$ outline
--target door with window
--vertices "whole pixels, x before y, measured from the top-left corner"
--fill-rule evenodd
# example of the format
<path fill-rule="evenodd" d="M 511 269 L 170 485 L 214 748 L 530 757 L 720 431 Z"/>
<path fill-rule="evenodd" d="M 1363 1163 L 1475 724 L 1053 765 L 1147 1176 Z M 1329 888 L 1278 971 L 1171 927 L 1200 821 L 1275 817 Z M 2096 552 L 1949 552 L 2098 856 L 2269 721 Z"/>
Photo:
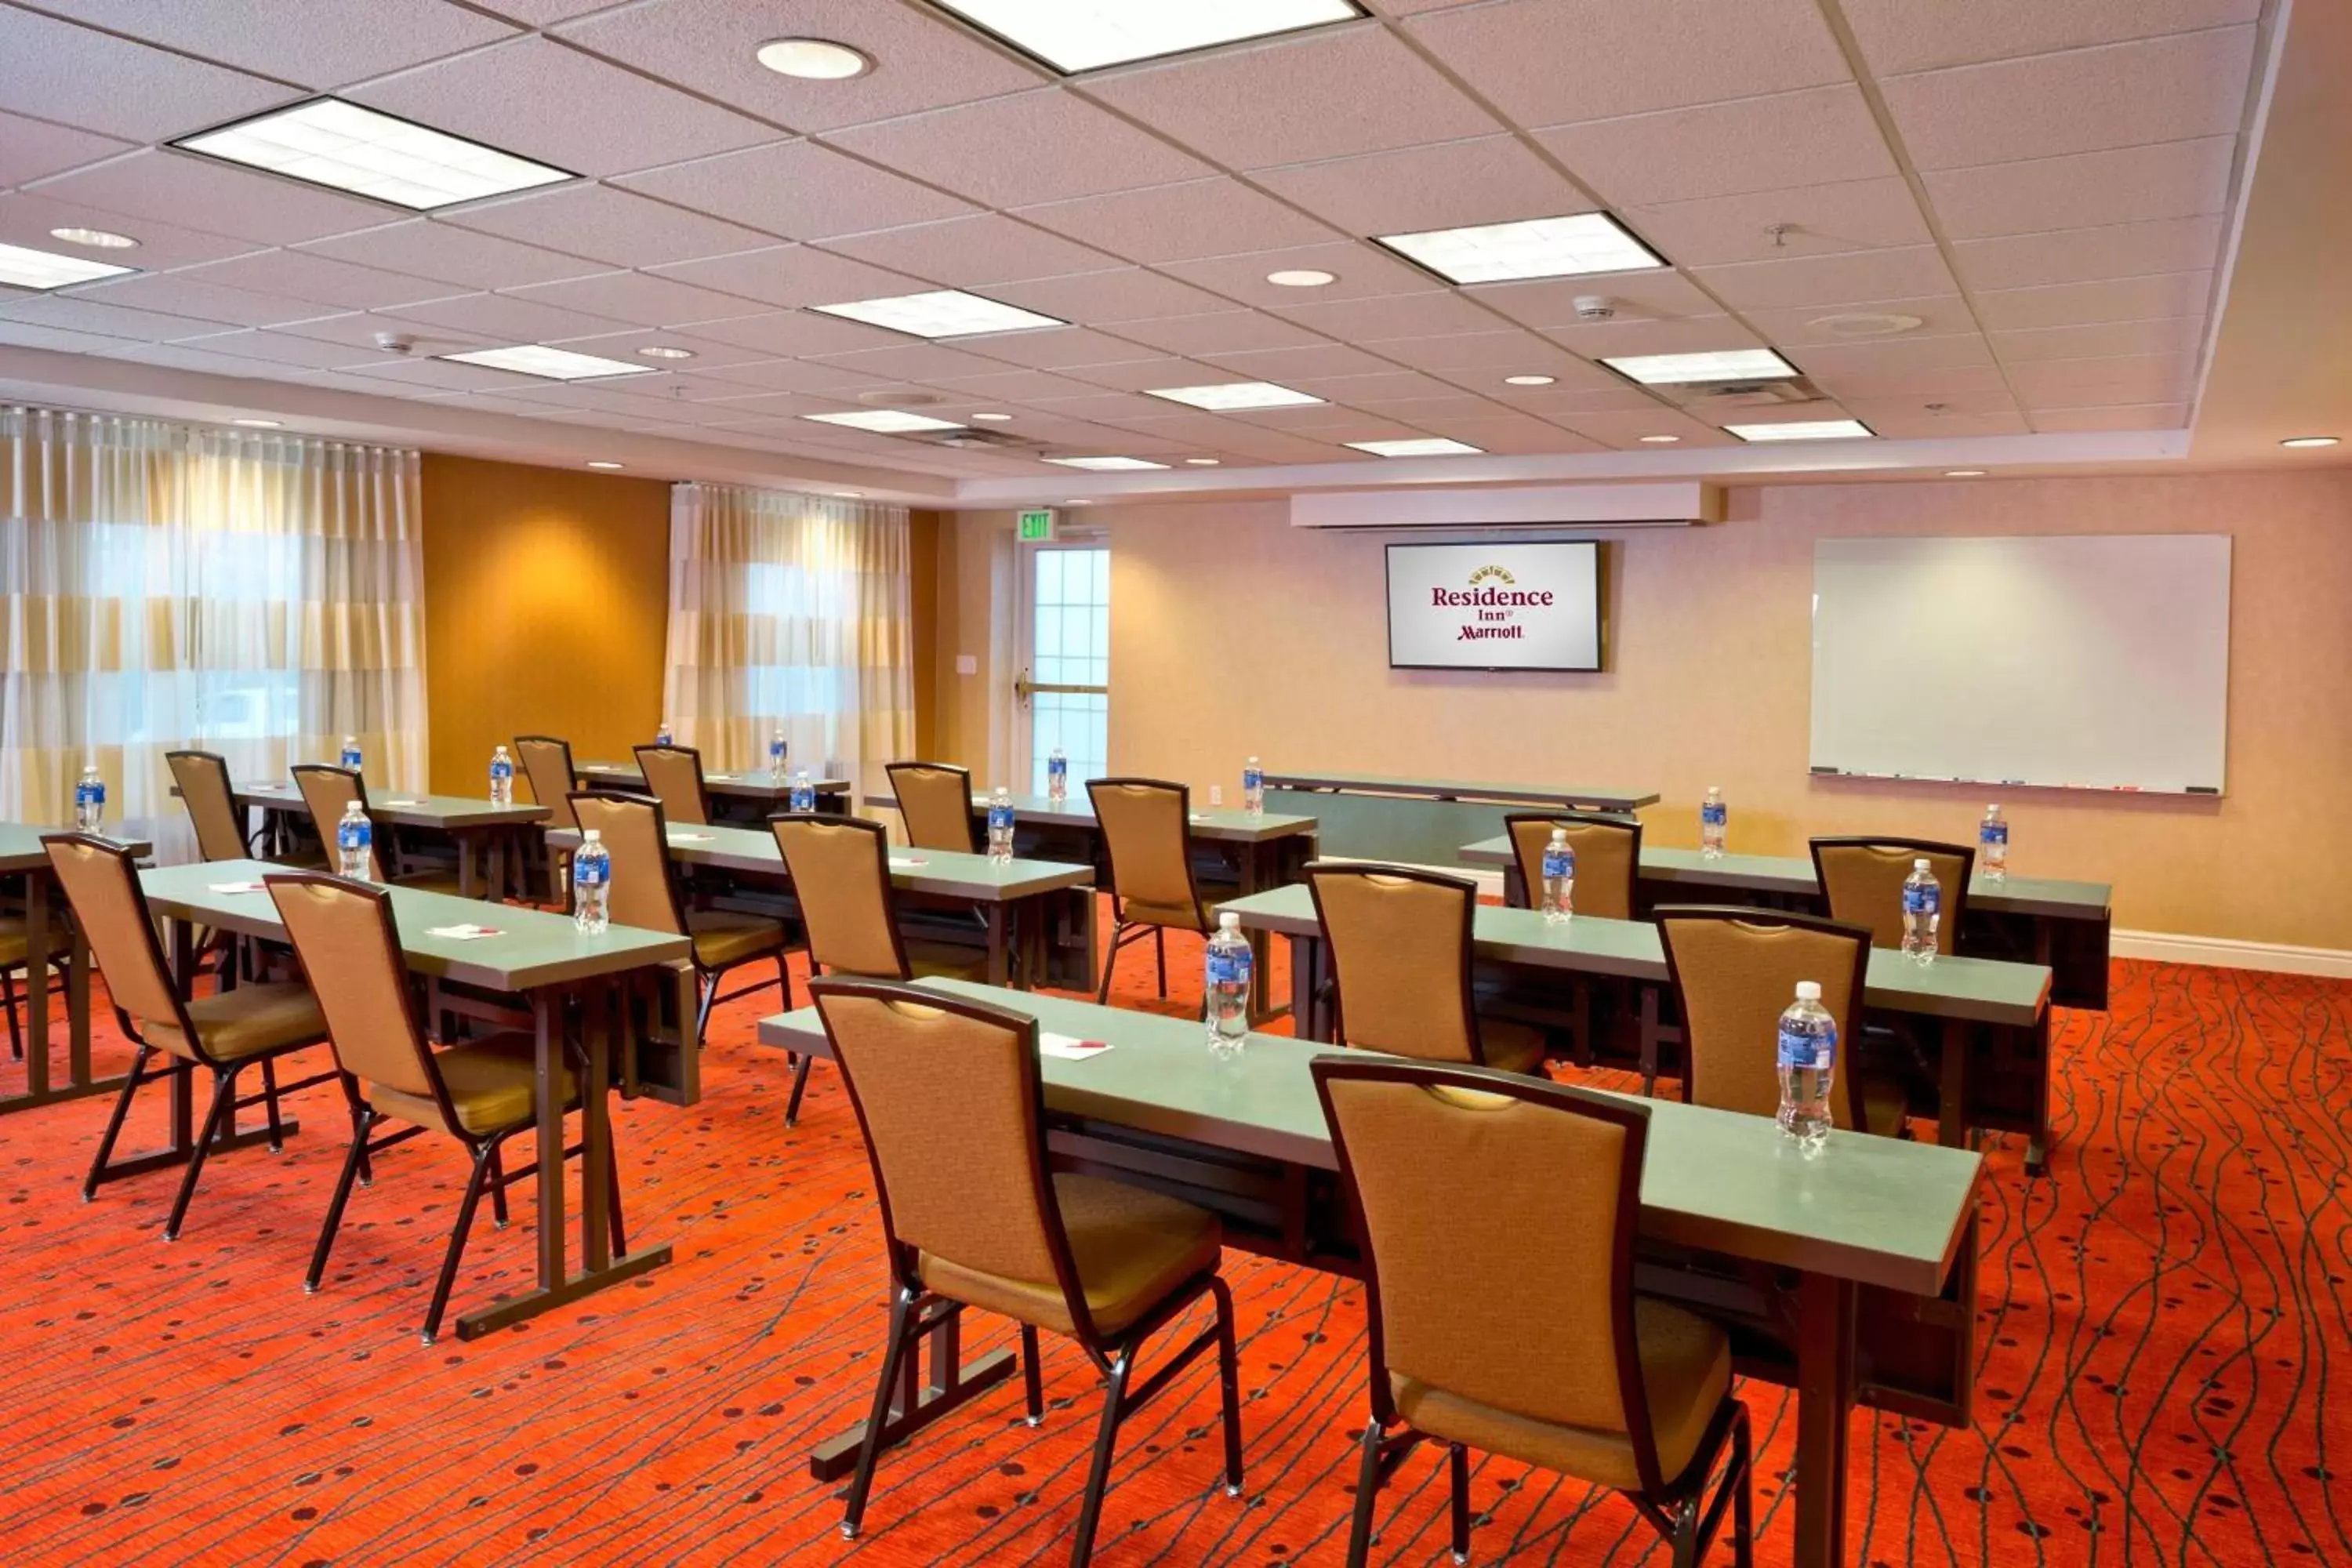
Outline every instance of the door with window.
<path fill-rule="evenodd" d="M 1087 781 L 1107 773 L 1110 560 L 1108 547 L 1096 544 L 1047 544 L 1019 546 L 1024 585 L 1017 632 L 1022 664 L 1015 684 L 1014 755 L 1024 760 L 1023 790 L 1041 796 L 1047 792 L 1047 758 L 1058 747 L 1068 759 L 1070 793 L 1077 797 Z"/>

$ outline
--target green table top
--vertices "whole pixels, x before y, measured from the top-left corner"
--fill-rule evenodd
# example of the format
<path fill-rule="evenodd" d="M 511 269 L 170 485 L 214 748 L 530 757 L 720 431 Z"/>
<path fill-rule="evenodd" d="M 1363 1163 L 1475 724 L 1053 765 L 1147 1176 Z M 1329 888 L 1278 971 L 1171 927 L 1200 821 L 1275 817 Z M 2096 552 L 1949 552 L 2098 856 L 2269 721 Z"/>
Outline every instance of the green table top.
<path fill-rule="evenodd" d="M 68 827 L 0 822 L 0 873 L 11 874 L 47 868 L 50 864 L 39 840 L 51 834 L 74 831 Z M 152 854 L 152 845 L 146 840 L 126 839 L 109 834 L 102 835 L 129 848 L 135 858 L 143 858 Z"/>
<path fill-rule="evenodd" d="M 789 795 L 791 783 L 776 783 L 764 768 L 756 770 L 704 772 L 705 789 L 713 794 L 782 801 Z M 636 762 L 590 761 L 575 763 L 575 771 L 583 781 L 592 783 L 624 777 L 642 784 L 643 775 Z M 819 795 L 835 795 L 847 793 L 853 786 L 848 779 L 812 779 L 813 789 Z"/>
<path fill-rule="evenodd" d="M 517 992 L 688 959 L 691 944 L 681 936 L 615 925 L 598 936 L 581 932 L 570 916 L 396 886 L 389 890 L 407 965 L 418 973 L 507 992 Z M 286 940 L 275 902 L 266 889 L 249 892 L 215 892 L 215 886 L 249 882 L 289 871 L 286 866 L 257 859 L 198 863 L 144 871 L 140 876 L 152 910 L 159 915 L 275 940 Z M 499 934 L 472 940 L 429 935 L 430 929 L 470 925 L 492 926 Z"/>
<path fill-rule="evenodd" d="M 1658 1240 L 1930 1296 L 1939 1291 L 1970 1219 L 1983 1161 L 1972 1152 L 1836 1131 L 1821 1157 L 1808 1162 L 1788 1145 L 1770 1119 L 1650 1100 L 1649 1143 L 1642 1187 L 1641 1233 Z M 1198 1022 L 961 982 L 924 980 L 919 986 L 977 998 L 1036 1018 L 1044 1030 L 1110 1042 L 1112 1049 L 1083 1061 L 1041 1055 L 1045 1095 L 1051 1110 L 1264 1158 L 1326 1169 L 1337 1165 L 1307 1063 L 1333 1047 L 1254 1033 L 1237 1059 L 1221 1062 L 1210 1055 Z M 814 1006 L 762 1020 L 758 1037 L 767 1046 L 830 1055 Z"/>
<path fill-rule="evenodd" d="M 453 831 L 467 828 L 527 825 L 544 820 L 551 815 L 547 807 L 523 800 L 504 807 L 483 799 L 388 790 L 369 795 L 368 808 L 372 819 L 398 826 Z M 244 808 L 308 813 L 299 787 L 292 783 L 256 782 L 232 784 L 234 803 Z"/>
<path fill-rule="evenodd" d="M 995 863 L 983 855 L 893 847 L 888 854 L 892 885 L 900 891 L 986 902 L 1011 901 L 1090 883 L 1095 874 L 1091 866 L 1033 859 Z M 680 864 L 777 879 L 785 878 L 785 867 L 771 830 L 719 826 L 671 825 L 667 830 L 670 857 Z M 572 848 L 580 841 L 576 830 L 551 829 L 546 836 L 551 846 Z"/>
<path fill-rule="evenodd" d="M 1696 849 L 1644 846 L 1640 856 L 1640 876 L 1644 879 L 1703 889 L 1715 888 L 1811 897 L 1819 894 L 1819 883 L 1810 858 L 1728 854 L 1710 861 Z M 1971 908 L 2056 919 L 2105 920 L 2113 899 L 2110 884 L 2011 876 L 1996 882 L 1979 873 L 1971 878 L 1968 900 Z M 1507 867 L 1514 862 L 1508 837 L 1499 836 L 1462 847 L 1458 856 L 1463 864 Z"/>
<path fill-rule="evenodd" d="M 1930 965 L 1919 965 L 1894 951 L 1872 950 L 1864 987 L 1866 1005 L 1885 1012 L 2022 1026 L 2036 1023 L 2046 1008 L 2053 973 L 2044 966 L 1964 957 L 1939 957 Z M 1538 910 L 1481 904 L 1474 914 L 1475 955 L 1492 962 L 1667 983 L 1670 977 L 1657 928 L 1652 923 L 1580 915 L 1562 924 L 1549 924 Z M 1237 912 L 1243 928 L 1285 935 L 1317 937 L 1322 935 L 1308 887 L 1302 882 L 1220 903 L 1218 910 Z"/>
<path fill-rule="evenodd" d="M 1314 816 L 1268 813 L 1254 816 L 1245 812 L 1220 809 L 1195 809 L 1190 815 L 1188 830 L 1192 837 L 1202 839 L 1255 843 L 1314 832 L 1318 825 Z M 1045 795 L 1017 795 L 1011 797 L 1017 823 L 1034 826 L 1066 825 L 1086 831 L 1098 830 L 1090 801 L 1081 787 L 1058 805 Z M 869 795 L 865 802 L 869 807 L 898 809 L 894 795 Z M 971 810 L 976 818 L 984 817 L 989 803 L 987 795 L 974 795 Z"/>
<path fill-rule="evenodd" d="M 1486 781 L 1415 778 L 1342 771 L 1290 772 L 1268 770 L 1264 778 L 1268 789 L 1322 790 L 1347 793 L 1368 793 L 1437 799 L 1550 805 L 1577 805 L 1612 811 L 1630 811 L 1659 801 L 1658 792 L 1604 786 L 1545 785 Z"/>

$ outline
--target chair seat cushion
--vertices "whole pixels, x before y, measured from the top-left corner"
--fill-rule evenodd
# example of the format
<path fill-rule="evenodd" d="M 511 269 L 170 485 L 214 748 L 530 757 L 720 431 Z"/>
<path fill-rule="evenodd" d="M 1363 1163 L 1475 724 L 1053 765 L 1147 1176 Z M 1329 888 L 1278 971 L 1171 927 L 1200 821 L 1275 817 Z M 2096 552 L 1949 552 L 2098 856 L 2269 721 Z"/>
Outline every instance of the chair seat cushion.
<path fill-rule="evenodd" d="M 28 951 L 28 940 L 25 921 L 13 918 L 0 918 L 0 968 L 13 967 L 25 963 Z"/>
<path fill-rule="evenodd" d="M 218 1060 L 244 1060 L 288 1048 L 325 1039 L 325 1020 L 309 986 L 298 984 L 250 984 L 194 999 L 185 1009 L 205 1051 Z M 142 1034 L 147 1044 L 175 1056 L 194 1058 L 176 1024 L 142 1020 Z"/>
<path fill-rule="evenodd" d="M 1129 922 L 1195 931 L 1203 930 L 1206 923 L 1199 910 L 1183 905 L 1153 903 L 1136 899 L 1123 900 L 1120 916 Z"/>
<path fill-rule="evenodd" d="M 698 963 L 706 970 L 723 969 L 781 950 L 785 944 L 785 931 L 779 921 L 756 915 L 720 910 L 689 910 L 687 922 Z"/>
<path fill-rule="evenodd" d="M 1625 1435 L 1560 1425 L 1488 1406 L 1391 1372 L 1391 1389 L 1397 1411 L 1408 1424 L 1430 1436 L 1619 1489 L 1638 1489 L 1642 1484 L 1631 1441 Z M 1732 1359 L 1724 1330 L 1680 1308 L 1644 1298 L 1635 1298 L 1634 1326 L 1662 1480 L 1672 1483 L 1690 1463 L 1729 1388 Z"/>
<path fill-rule="evenodd" d="M 1481 1016 L 1478 1022 L 1480 1043 L 1487 1068 L 1530 1076 L 1545 1076 L 1546 1040 L 1541 1029 L 1518 1021 Z"/>
<path fill-rule="evenodd" d="M 530 1034 L 511 1030 L 437 1051 L 435 1058 L 456 1113 L 459 1130 L 486 1136 L 530 1124 L 535 1120 L 535 1040 Z M 366 1085 L 366 1100 L 380 1113 L 429 1127 L 445 1126 L 438 1106 L 428 1097 L 415 1096 L 372 1082 Z M 560 1092 L 566 1106 L 577 1096 L 576 1079 L 568 1060 L 563 1064 Z"/>
<path fill-rule="evenodd" d="M 913 978 L 945 977 L 976 981 L 985 978 L 989 959 L 985 950 L 967 945 L 908 940 L 904 948 Z"/>
<path fill-rule="evenodd" d="M 1098 1332 L 1113 1336 L 1142 1319 L 1187 1280 L 1218 1267 L 1222 1234 L 1215 1215 L 1191 1204 L 1139 1187 L 1078 1174 L 1056 1174 L 1052 1181 L 1087 1306 Z M 1076 1331 L 1063 1295 L 1055 1281 L 1030 1282 L 973 1270 L 926 1252 L 919 1261 L 923 1284 L 943 1296 L 1062 1333 Z"/>
<path fill-rule="evenodd" d="M 1902 1133 L 1909 1114 L 1907 1097 L 1900 1085 L 1882 1079 L 1863 1079 L 1854 1085 L 1860 1089 L 1862 1129 L 1878 1136 L 1894 1137 Z"/>

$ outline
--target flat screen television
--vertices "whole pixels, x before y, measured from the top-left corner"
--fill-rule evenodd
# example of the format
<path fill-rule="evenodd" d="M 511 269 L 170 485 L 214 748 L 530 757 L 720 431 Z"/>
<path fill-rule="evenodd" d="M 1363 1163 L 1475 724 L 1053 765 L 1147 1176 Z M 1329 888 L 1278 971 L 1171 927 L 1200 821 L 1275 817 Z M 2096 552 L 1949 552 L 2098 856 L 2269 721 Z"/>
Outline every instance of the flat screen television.
<path fill-rule="evenodd" d="M 1461 668 L 1485 670 L 1598 671 L 1601 667 L 1600 543 L 1594 540 L 1457 543 L 1390 543 L 1386 552 L 1390 664 L 1392 668 Z"/>

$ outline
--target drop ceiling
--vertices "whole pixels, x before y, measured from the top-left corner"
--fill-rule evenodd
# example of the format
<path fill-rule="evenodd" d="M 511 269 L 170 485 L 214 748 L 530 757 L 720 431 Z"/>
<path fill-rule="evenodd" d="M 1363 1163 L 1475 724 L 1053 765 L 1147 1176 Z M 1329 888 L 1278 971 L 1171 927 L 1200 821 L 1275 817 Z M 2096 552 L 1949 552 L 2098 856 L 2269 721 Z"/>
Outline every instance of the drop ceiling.
<path fill-rule="evenodd" d="M 1362 19 L 1066 79 L 921 0 L 376 0 L 329 6 L 315 0 L 0 0 L 0 242 L 87 255 L 142 270 L 41 294 L 0 289 L 0 387 L 105 407 L 148 395 L 465 443 L 624 457 L 650 470 L 835 482 L 862 476 L 933 500 L 1235 485 L 1312 469 L 1357 485 L 1406 474 L 1361 446 L 1441 439 L 1492 455 L 1414 461 L 1413 473 L 1507 479 L 1579 461 L 1616 475 L 1853 459 L 1790 447 L 1991 452 L 2009 462 L 2084 460 L 2112 433 L 2118 461 L 2187 449 L 2273 53 L 2268 0 L 1371 0 Z M 177 152 L 171 141 L 326 93 L 579 174 L 565 184 L 417 214 Z M 1376 236 L 1606 210 L 1671 266 L 1603 276 L 1452 288 L 1371 241 Z M 1821 395 L 1772 408 L 1693 408 L 1601 368 L 1600 358 L 1775 347 Z M 813 307 L 956 288 L 1070 324 L 926 342 Z M 807 417 L 876 406 L 915 410 L 1036 444 L 964 452 Z M 561 384 L 444 357 L 529 343 L 646 365 L 646 374 Z M 876 62 L 851 80 L 791 80 L 757 65 L 757 47 L 784 36 L 842 41 Z M 1155 389 L 1269 381 L 1324 402 L 1221 414 L 1147 395 Z M 1726 425 L 1859 419 L 1882 440 L 1743 448 Z M 1047 458 L 1148 458 L 1168 472 L 1083 479 Z M 81 252 L 49 237 L 68 226 L 132 235 L 138 249 Z M 1280 288 L 1268 272 L 1331 272 L 1328 287 Z"/>

